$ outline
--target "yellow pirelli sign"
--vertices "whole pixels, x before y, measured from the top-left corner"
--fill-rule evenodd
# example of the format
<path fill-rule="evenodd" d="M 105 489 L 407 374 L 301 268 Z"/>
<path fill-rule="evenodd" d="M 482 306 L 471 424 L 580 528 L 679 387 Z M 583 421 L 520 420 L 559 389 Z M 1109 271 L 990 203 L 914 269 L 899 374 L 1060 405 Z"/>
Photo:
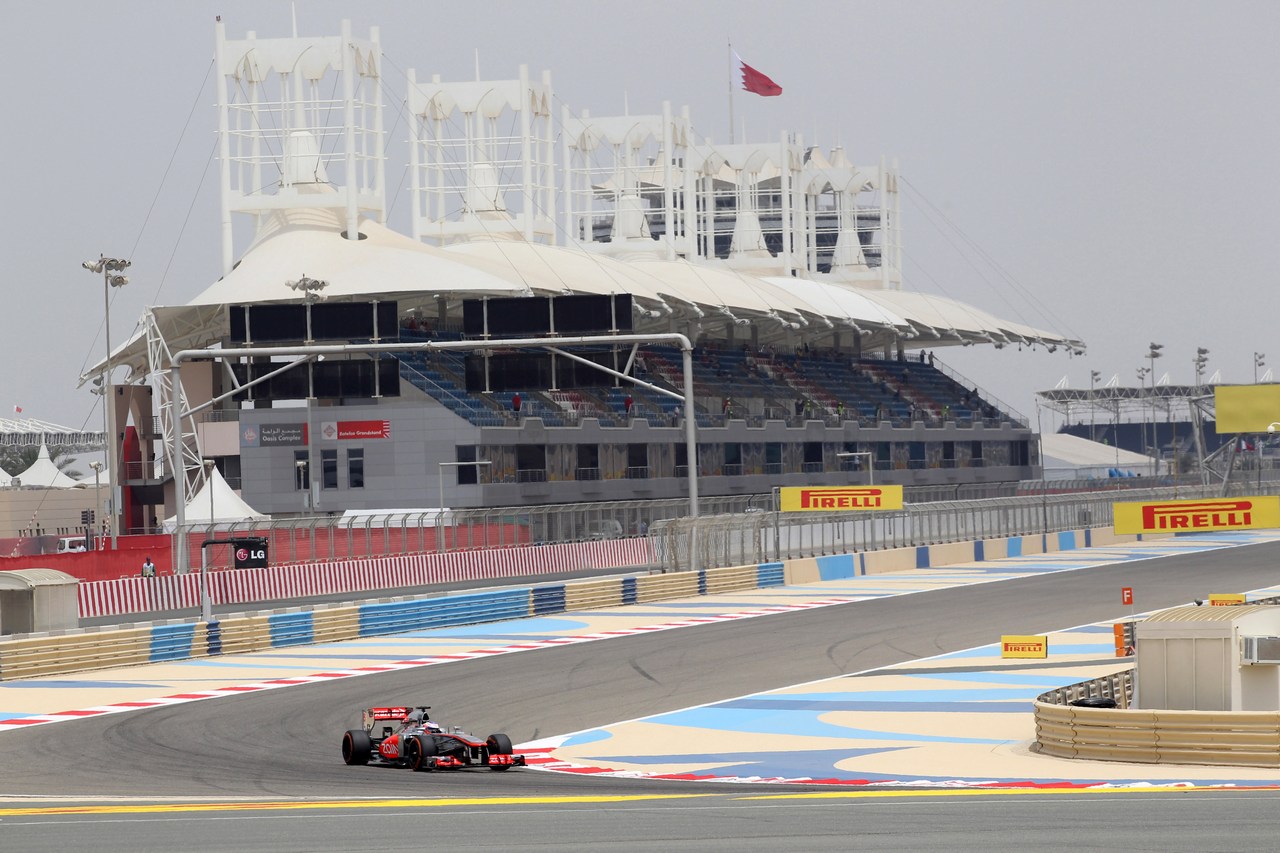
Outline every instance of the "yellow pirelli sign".
<path fill-rule="evenodd" d="M 1208 603 L 1212 606 L 1228 606 L 1241 605 L 1246 603 L 1246 596 L 1243 594 L 1209 594 Z"/>
<path fill-rule="evenodd" d="M 803 487 L 784 487 L 780 489 L 780 509 L 784 512 L 808 512 L 870 510 L 894 510 L 903 508 L 903 487 L 899 485 L 875 486 Z"/>
<path fill-rule="evenodd" d="M 1001 658 L 1032 658 L 1043 659 L 1048 657 L 1048 635 L 1003 635 L 1001 639 Z"/>
<path fill-rule="evenodd" d="M 1218 498 L 1148 502 L 1117 503 L 1113 505 L 1115 532 L 1119 534 L 1163 533 L 1268 528 L 1280 528 L 1280 495 L 1254 497 Z"/>

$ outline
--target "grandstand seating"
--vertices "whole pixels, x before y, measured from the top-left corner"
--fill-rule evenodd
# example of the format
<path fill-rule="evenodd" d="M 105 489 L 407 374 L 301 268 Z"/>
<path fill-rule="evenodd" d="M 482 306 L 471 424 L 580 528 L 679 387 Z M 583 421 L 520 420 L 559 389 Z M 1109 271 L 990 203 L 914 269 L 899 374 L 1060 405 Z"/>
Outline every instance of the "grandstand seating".
<path fill-rule="evenodd" d="M 967 425 L 975 420 L 1009 420 L 1008 416 L 929 360 L 856 359 L 839 353 L 752 351 L 741 349 L 698 347 L 693 356 L 693 384 L 699 427 L 722 425 L 730 419 L 742 419 L 754 424 L 777 419 L 795 425 L 807 420 L 854 421 L 864 424 L 922 422 L 928 426 L 940 426 L 945 420 Z M 673 426 L 681 423 L 683 402 L 641 386 L 623 386 L 522 392 L 519 419 L 513 409 L 513 392 L 467 393 L 465 386 L 465 356 L 459 351 L 402 354 L 401 376 L 464 419 L 477 426 L 514 426 L 520 418 L 540 418 L 549 426 L 573 426 L 590 417 L 611 428 L 628 426 L 627 397 L 632 399 L 630 422 L 644 420 L 653 426 Z M 683 390 L 682 355 L 675 347 L 660 345 L 643 348 L 634 370 L 637 377 L 678 393 Z M 436 339 L 459 339 L 457 333 L 438 333 Z M 403 337 L 427 339 L 424 333 L 408 332 Z"/>

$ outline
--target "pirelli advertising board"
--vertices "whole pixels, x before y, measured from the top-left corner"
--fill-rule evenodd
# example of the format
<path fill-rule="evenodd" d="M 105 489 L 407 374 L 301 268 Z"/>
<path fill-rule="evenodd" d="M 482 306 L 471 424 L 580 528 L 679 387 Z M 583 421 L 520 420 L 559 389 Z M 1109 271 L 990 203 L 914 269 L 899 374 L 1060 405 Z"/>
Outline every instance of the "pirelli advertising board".
<path fill-rule="evenodd" d="M 1007 659 L 1046 659 L 1048 655 L 1048 635 L 1001 635 L 1001 657 Z"/>
<path fill-rule="evenodd" d="M 893 510 L 903 509 L 903 487 L 899 485 L 875 486 L 803 487 L 784 487 L 780 489 L 780 509 L 784 512 L 831 512 Z"/>
<path fill-rule="evenodd" d="M 1113 505 L 1115 533 L 1122 534 L 1168 533 L 1269 528 L 1280 528 L 1280 496 L 1214 498 L 1149 502 L 1117 503 Z"/>

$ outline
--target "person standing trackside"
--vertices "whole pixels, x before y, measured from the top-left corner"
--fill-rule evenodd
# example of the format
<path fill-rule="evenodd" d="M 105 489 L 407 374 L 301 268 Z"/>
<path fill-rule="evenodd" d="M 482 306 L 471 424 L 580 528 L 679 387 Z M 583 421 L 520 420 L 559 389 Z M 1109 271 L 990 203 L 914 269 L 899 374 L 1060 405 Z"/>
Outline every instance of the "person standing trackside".
<path fill-rule="evenodd" d="M 143 577 L 150 577 L 154 578 L 156 575 L 156 568 L 149 555 L 147 556 L 142 566 L 141 573 Z"/>

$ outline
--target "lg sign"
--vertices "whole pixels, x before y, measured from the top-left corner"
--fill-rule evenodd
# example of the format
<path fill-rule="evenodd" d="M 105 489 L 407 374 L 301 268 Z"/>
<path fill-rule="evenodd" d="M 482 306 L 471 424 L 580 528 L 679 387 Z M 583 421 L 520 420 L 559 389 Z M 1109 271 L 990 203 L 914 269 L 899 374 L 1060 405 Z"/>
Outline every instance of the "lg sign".
<path fill-rule="evenodd" d="M 266 539 L 234 540 L 233 545 L 234 568 L 238 569 L 247 568 L 266 568 L 268 564 L 268 551 Z"/>

